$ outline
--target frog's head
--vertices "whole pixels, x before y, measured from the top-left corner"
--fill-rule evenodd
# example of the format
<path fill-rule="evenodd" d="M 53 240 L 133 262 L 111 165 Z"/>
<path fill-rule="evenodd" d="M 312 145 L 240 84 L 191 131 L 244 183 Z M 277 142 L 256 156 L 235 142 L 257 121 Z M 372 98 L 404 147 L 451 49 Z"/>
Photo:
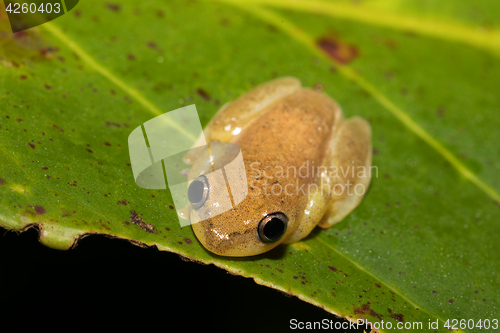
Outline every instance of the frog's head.
<path fill-rule="evenodd" d="M 246 181 L 242 183 L 237 183 L 227 186 L 222 173 L 218 179 L 215 173 L 198 177 L 189 183 L 188 194 L 192 206 L 191 219 L 192 228 L 198 239 L 207 250 L 219 255 L 240 257 L 260 254 L 268 251 L 282 243 L 290 235 L 295 231 L 304 211 L 307 198 L 303 195 L 298 195 L 295 191 L 296 185 L 301 183 L 294 178 L 276 177 L 272 176 L 257 178 L 247 166 Z M 238 202 L 238 193 L 248 192 L 242 201 Z M 226 179 L 233 176 L 226 170 Z"/>

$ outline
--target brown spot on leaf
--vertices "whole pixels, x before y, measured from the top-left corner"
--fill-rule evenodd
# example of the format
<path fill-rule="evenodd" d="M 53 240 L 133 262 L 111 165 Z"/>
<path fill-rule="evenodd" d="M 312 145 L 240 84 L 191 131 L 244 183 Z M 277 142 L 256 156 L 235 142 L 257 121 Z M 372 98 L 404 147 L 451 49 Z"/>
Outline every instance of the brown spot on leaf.
<path fill-rule="evenodd" d="M 64 130 L 57 126 L 58 125 L 53 124 L 53 128 L 57 129 L 58 130 L 60 131 L 58 132 L 64 133 Z"/>
<path fill-rule="evenodd" d="M 337 37 L 333 35 L 328 35 L 328 36 L 320 38 L 316 41 L 317 46 L 321 49 L 331 58 L 336 62 L 343 64 L 347 64 L 354 60 L 358 56 L 359 52 L 357 48 L 353 45 L 347 43 L 341 40 Z"/>
<path fill-rule="evenodd" d="M 117 12 L 119 12 L 121 10 L 121 6 L 117 4 L 111 3 L 107 3 L 106 5 L 106 9 L 107 8 L 112 11 Z"/>
<path fill-rule="evenodd" d="M 42 167 L 42 170 L 48 170 L 50 168 L 46 167 Z"/>
<path fill-rule="evenodd" d="M 338 270 L 333 266 L 328 266 L 329 269 L 335 272 Z"/>
<path fill-rule="evenodd" d="M 128 54 L 127 55 L 127 59 L 131 60 L 135 60 L 136 59 L 135 55 L 134 55 L 130 53 Z"/>
<path fill-rule="evenodd" d="M 380 320 L 382 320 L 381 315 L 374 311 L 375 310 L 370 310 L 370 315 L 379 319 Z"/>
<path fill-rule="evenodd" d="M 33 149 L 35 149 L 35 145 L 31 143 L 28 143 L 29 146 Z"/>
<path fill-rule="evenodd" d="M 125 206 L 129 204 L 131 202 L 128 202 L 128 201 L 124 199 L 125 200 L 117 201 L 117 205 L 123 205 Z"/>
<path fill-rule="evenodd" d="M 403 314 L 391 314 L 390 317 L 400 322 L 404 322 L 404 318 Z"/>
<path fill-rule="evenodd" d="M 159 52 L 161 52 L 162 51 L 160 47 L 154 42 L 150 41 L 151 42 L 147 42 L 146 45 L 150 48 Z"/>
<path fill-rule="evenodd" d="M 20 78 L 22 80 L 26 80 L 27 78 L 27 76 L 25 75 L 21 75 Z"/>
<path fill-rule="evenodd" d="M 451 299 L 450 298 L 449 303 L 453 303 L 454 301 L 455 300 Z"/>
<path fill-rule="evenodd" d="M 129 218 L 130 222 L 134 224 L 139 226 L 140 228 L 149 233 L 157 233 L 156 229 L 152 224 L 144 222 L 142 218 L 133 210 L 131 210 L 130 213 L 132 214 Z"/>
<path fill-rule="evenodd" d="M 433 289 L 432 294 L 436 295 L 437 293 L 438 292 L 434 290 Z"/>
<path fill-rule="evenodd" d="M 33 207 L 35 211 L 38 215 L 41 215 L 45 213 L 46 211 L 44 207 L 38 205 Z"/>
<path fill-rule="evenodd" d="M 114 126 L 115 127 L 120 128 L 121 126 L 120 124 L 113 122 L 107 121 L 106 123 L 106 127 Z"/>
<path fill-rule="evenodd" d="M 370 309 L 370 305 L 368 304 L 362 304 L 361 308 L 355 308 L 354 311 L 355 314 L 364 314 Z"/>
<path fill-rule="evenodd" d="M 19 118 L 17 119 L 15 119 L 19 122 L 23 121 L 23 119 Z"/>
<path fill-rule="evenodd" d="M 90 149 L 86 149 L 87 152 L 92 153 L 94 152 Z"/>
<path fill-rule="evenodd" d="M 437 111 L 437 115 L 439 118 L 443 118 L 445 110 L 444 106 L 440 106 Z"/>
<path fill-rule="evenodd" d="M 112 145 L 107 141 L 103 143 L 105 144 L 103 145 L 110 146 Z"/>
<path fill-rule="evenodd" d="M 196 91 L 198 95 L 204 99 L 206 101 L 210 101 L 211 98 L 208 93 L 204 90 L 200 88 L 199 87 Z"/>
<path fill-rule="evenodd" d="M 51 90 L 52 88 L 53 87 L 48 84 L 44 84 L 46 85 L 44 86 L 47 90 Z"/>
<path fill-rule="evenodd" d="M 0 185 L 2 185 L 6 184 L 6 181 L 4 179 L 0 178 Z"/>
<path fill-rule="evenodd" d="M 184 240 L 186 243 L 187 244 L 189 245 L 192 244 L 192 240 L 189 238 L 185 237 Z"/>

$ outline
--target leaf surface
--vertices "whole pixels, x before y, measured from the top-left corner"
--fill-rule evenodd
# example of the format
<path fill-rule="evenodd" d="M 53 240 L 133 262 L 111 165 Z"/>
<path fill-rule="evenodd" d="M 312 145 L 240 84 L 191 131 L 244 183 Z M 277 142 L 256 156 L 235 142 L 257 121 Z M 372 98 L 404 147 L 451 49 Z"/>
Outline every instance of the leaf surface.
<path fill-rule="evenodd" d="M 440 333 L 447 319 L 494 319 L 499 317 L 500 250 L 498 245 L 499 223 L 500 115 L 498 111 L 498 28 L 490 14 L 496 9 L 489 1 L 474 7 L 455 1 L 446 1 L 439 9 L 431 4 L 418 8 L 411 2 L 380 1 L 356 7 L 344 2 L 256 1 L 238 3 L 162 1 L 135 2 L 123 1 L 114 5 L 81 3 L 71 12 L 57 20 L 21 34 L 1 34 L 0 100 L 2 107 L 0 118 L 0 225 L 19 231 L 36 223 L 40 229 L 40 241 L 50 247 L 68 249 L 83 235 L 100 233 L 158 247 L 204 263 L 212 263 L 236 274 L 254 278 L 256 282 L 291 294 L 350 320 L 359 318 L 396 325 L 420 321 L 425 329 L 430 321 L 438 321 Z M 265 255 L 244 259 L 225 258 L 212 255 L 201 246 L 190 228 L 180 228 L 169 192 L 140 189 L 134 184 L 126 140 L 131 130 L 158 114 L 195 103 L 205 125 L 221 105 L 265 81 L 286 74 L 300 78 L 305 86 L 322 89 L 340 103 L 347 117 L 358 115 L 370 121 L 373 130 L 374 162 L 378 172 L 362 205 L 339 224 L 327 230 L 316 230 L 302 242 L 280 247 Z M 358 12 L 375 10 L 393 18 L 401 15 L 425 22 L 439 22 L 438 27 L 457 27 L 482 34 L 479 42 L 424 32 L 426 30 L 357 19 Z M 131 210 L 157 229 L 151 234 L 130 222 Z M 338 15 L 338 4 L 349 7 L 351 15 Z M 1 17 L 2 32 L 9 30 L 6 17 Z M 480 332 L 476 327 L 463 331 Z M 319 4 L 322 11 L 311 7 Z"/>

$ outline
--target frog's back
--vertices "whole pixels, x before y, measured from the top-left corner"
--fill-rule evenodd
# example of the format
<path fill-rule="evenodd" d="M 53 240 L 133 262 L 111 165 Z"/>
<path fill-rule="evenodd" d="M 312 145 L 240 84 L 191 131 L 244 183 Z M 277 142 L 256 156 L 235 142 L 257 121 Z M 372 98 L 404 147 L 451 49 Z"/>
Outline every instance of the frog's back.
<path fill-rule="evenodd" d="M 277 166 L 298 168 L 309 162 L 309 167 L 323 165 L 327 157 L 330 145 L 336 126 L 342 119 L 342 113 L 336 102 L 323 93 L 301 87 L 293 93 L 274 102 L 257 118 L 242 130 L 241 134 L 234 137 L 232 141 L 240 146 L 247 163 L 259 162 L 264 167 Z"/>

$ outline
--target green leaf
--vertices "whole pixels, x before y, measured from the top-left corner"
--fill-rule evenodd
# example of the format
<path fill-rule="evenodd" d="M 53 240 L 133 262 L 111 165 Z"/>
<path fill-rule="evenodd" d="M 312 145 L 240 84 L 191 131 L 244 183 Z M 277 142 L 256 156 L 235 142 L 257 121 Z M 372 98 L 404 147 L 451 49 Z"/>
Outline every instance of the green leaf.
<path fill-rule="evenodd" d="M 500 319 L 499 179 L 500 159 L 500 123 L 498 86 L 500 46 L 496 4 L 484 0 L 473 5 L 457 1 L 432 2 L 412 1 L 403 2 L 385 1 L 354 5 L 350 2 L 256 0 L 240 2 L 122 1 L 118 5 L 81 3 L 73 11 L 52 22 L 13 36 L 4 15 L 1 19 L 0 94 L 2 109 L 0 116 L 0 224 L 7 228 L 21 230 L 33 225 L 40 227 L 40 241 L 47 246 L 67 250 L 83 235 L 99 233 L 157 247 L 203 263 L 212 263 L 237 275 L 254 278 L 257 283 L 278 289 L 353 321 L 362 317 L 373 323 L 407 324 L 406 331 L 421 331 L 410 323 L 421 322 L 425 330 L 430 322 L 439 322 L 439 332 L 447 331 L 444 325 L 448 319 Z M 347 116 L 359 115 L 369 120 L 373 128 L 374 163 L 379 170 L 363 203 L 341 223 L 327 230 L 316 230 L 302 242 L 280 247 L 267 254 L 245 259 L 223 258 L 206 252 L 190 229 L 179 227 L 169 191 L 144 190 L 134 184 L 126 140 L 131 130 L 157 115 L 195 103 L 205 125 L 223 103 L 274 77 L 291 75 L 300 78 L 305 86 L 320 88 L 338 101 Z M 130 223 L 131 210 L 157 229 L 154 234 Z M 480 332 L 479 328 L 462 327 L 461 331 Z"/>

